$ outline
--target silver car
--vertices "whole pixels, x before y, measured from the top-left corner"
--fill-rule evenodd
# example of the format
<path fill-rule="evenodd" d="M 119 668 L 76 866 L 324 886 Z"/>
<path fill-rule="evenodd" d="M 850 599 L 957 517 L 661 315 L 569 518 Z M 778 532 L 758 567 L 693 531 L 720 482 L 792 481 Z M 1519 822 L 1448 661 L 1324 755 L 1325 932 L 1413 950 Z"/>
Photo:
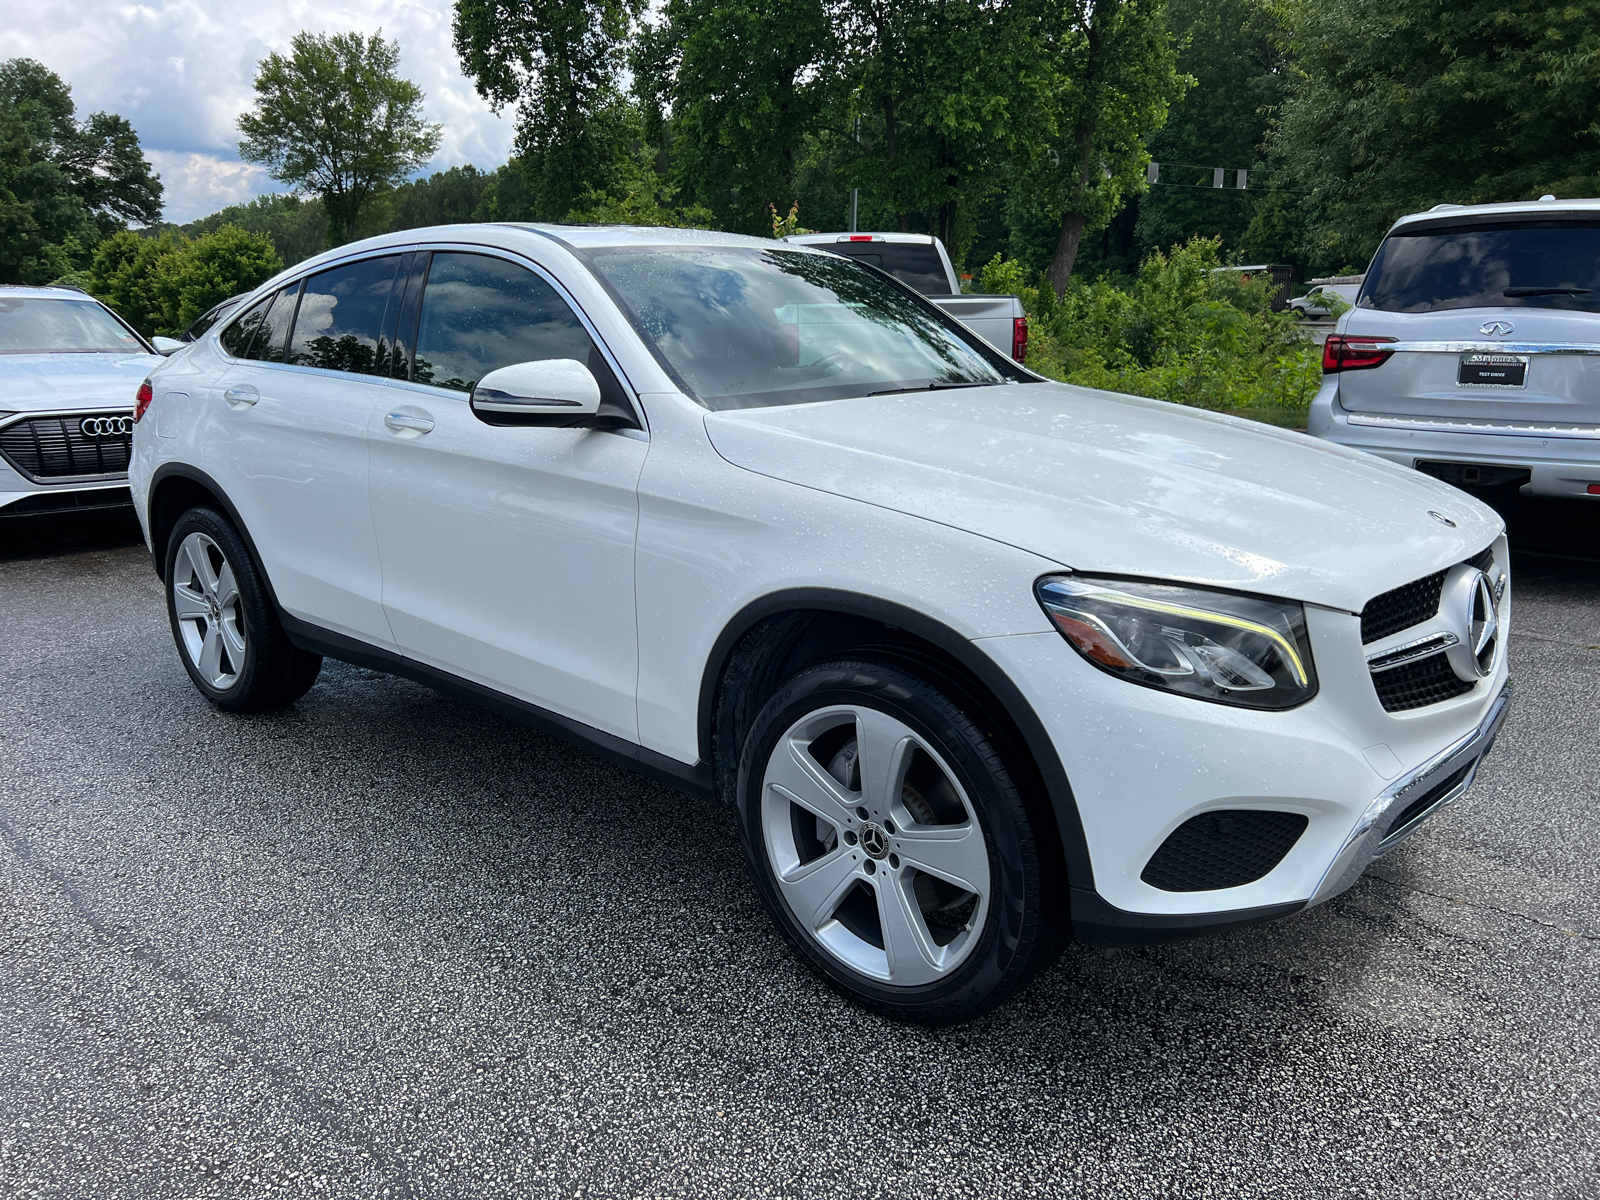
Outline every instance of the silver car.
<path fill-rule="evenodd" d="M 1600 199 L 1556 201 L 1548 196 L 1540 201 L 1476 206 L 1445 205 L 1397 220 L 1373 258 L 1354 308 L 1343 316 L 1324 347 L 1324 382 L 1311 407 L 1308 429 L 1313 435 L 1369 451 L 1462 487 L 1518 487 L 1525 496 L 1600 498 Z"/>
<path fill-rule="evenodd" d="M 127 478 L 135 410 L 144 376 L 161 360 L 143 338 L 103 304 L 77 288 L 0 286 L 0 518 L 126 506 L 130 503 Z"/>

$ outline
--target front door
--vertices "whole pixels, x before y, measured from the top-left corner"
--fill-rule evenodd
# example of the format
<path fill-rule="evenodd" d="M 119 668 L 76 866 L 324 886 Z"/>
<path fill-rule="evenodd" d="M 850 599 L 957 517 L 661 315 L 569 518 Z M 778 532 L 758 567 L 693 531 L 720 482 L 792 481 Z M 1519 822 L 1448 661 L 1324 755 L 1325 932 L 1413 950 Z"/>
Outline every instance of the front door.
<path fill-rule="evenodd" d="M 428 263 L 410 362 L 370 424 L 372 510 L 383 570 L 383 602 L 401 654 L 631 741 L 637 740 L 634 551 L 637 517 L 636 485 L 648 446 L 639 432 L 490 426 L 477 418 L 467 405 L 471 385 L 489 371 L 515 363 L 566 358 L 588 363 L 600 378 L 603 395 L 620 391 L 584 325 L 552 282 L 517 262 L 480 253 L 438 251 Z"/>

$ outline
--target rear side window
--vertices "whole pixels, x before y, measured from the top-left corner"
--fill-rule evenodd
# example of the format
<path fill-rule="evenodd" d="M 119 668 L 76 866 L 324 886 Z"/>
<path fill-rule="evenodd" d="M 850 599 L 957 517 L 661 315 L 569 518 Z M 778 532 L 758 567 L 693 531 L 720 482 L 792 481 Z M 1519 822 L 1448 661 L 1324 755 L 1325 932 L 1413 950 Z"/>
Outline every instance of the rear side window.
<path fill-rule="evenodd" d="M 873 242 L 858 242 L 819 246 L 881 269 L 925 295 L 951 295 L 948 277 L 936 247 L 932 244 Z"/>
<path fill-rule="evenodd" d="M 278 362 L 283 361 L 283 351 L 289 327 L 292 321 L 299 287 L 297 283 L 279 291 L 274 297 L 251 342 L 243 357 L 251 360 Z"/>
<path fill-rule="evenodd" d="M 1385 239 L 1367 272 L 1357 307 L 1381 311 L 1414 313 L 1466 308 L 1533 307 L 1600 312 L 1600 222 L 1539 222 L 1431 227 L 1415 233 L 1400 231 Z"/>
<path fill-rule="evenodd" d="M 224 349 L 231 357 L 244 358 L 273 298 L 269 296 L 253 305 L 222 332 L 220 339 Z"/>
<path fill-rule="evenodd" d="M 384 345 L 385 320 L 400 255 L 391 255 L 348 264 L 308 277 L 301 297 L 287 359 L 294 364 L 364 374 L 387 375 L 389 366 Z"/>
<path fill-rule="evenodd" d="M 593 341 L 573 311 L 551 285 L 532 271 L 494 257 L 468 253 L 434 253 L 423 294 L 412 377 L 414 381 L 466 392 L 489 371 L 517 363 L 568 357 L 589 365 Z"/>
<path fill-rule="evenodd" d="M 224 319 L 238 307 L 239 300 L 231 299 L 216 306 L 195 320 L 193 324 L 182 334 L 181 340 L 188 342 L 196 341 L 218 322 Z"/>

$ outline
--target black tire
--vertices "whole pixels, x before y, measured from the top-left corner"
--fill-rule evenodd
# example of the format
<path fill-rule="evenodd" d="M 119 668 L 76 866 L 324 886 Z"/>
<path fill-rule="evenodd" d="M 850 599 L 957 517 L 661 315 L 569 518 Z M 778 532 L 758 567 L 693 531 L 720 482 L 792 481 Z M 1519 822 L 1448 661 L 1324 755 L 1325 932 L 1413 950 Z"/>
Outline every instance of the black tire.
<path fill-rule="evenodd" d="M 169 620 L 179 657 L 196 688 L 219 708 L 236 713 L 253 713 L 284 706 L 303 696 L 316 681 L 323 658 L 294 646 L 281 627 L 255 562 L 237 530 L 223 514 L 204 506 L 189 509 L 175 523 L 166 548 L 164 579 Z M 178 600 L 205 591 L 196 586 L 197 573 L 184 548 L 187 543 L 206 554 L 214 572 L 221 578 L 224 564 L 233 581 L 223 614 L 181 619 Z M 203 644 L 214 622 L 219 632 L 225 620 L 242 631 L 243 652 L 224 642 L 218 676 L 210 679 L 200 668 L 204 655 L 193 643 Z M 201 541 L 189 542 L 197 534 Z"/>
<path fill-rule="evenodd" d="M 1052 856 L 1041 852 L 1025 799 L 1014 781 L 1027 775 L 1009 770 L 1003 756 L 945 691 L 905 666 L 866 657 L 830 661 L 806 669 L 783 683 L 754 718 L 740 761 L 737 796 L 743 846 L 756 886 L 773 920 L 798 953 L 822 978 L 850 999 L 893 1018 L 925 1025 L 943 1025 L 969 1020 L 997 1006 L 1021 988 L 1059 953 L 1057 900 L 1063 891 Z M 968 925 L 974 939 L 966 955 L 946 977 L 913 986 L 897 986 L 862 973 L 823 947 L 821 940 L 801 923 L 782 895 L 763 829 L 763 797 L 767 770 L 782 738 L 811 714 L 842 706 L 871 709 L 896 719 L 942 758 L 963 790 L 983 832 L 991 874 L 987 915 L 981 929 Z M 850 846 L 866 846 L 864 826 L 859 843 L 849 838 Z"/>

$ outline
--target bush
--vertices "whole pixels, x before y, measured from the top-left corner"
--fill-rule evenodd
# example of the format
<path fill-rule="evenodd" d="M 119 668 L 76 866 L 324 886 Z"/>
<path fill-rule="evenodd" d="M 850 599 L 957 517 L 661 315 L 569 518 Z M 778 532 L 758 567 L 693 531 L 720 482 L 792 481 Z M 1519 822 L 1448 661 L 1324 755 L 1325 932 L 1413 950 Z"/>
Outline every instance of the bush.
<path fill-rule="evenodd" d="M 123 230 L 104 240 L 97 249 L 88 276 L 88 290 L 115 309 L 143 335 L 164 334 L 176 336 L 204 311 L 227 297 L 253 288 L 283 268 L 282 261 L 267 235 L 247 232 L 226 224 L 214 232 L 191 241 L 180 241 L 168 233 L 151 239 Z"/>
<path fill-rule="evenodd" d="M 1128 291 L 1103 280 L 1086 284 L 1074 281 L 1058 301 L 1048 284 L 1032 290 L 1021 287 L 1018 264 L 993 261 L 982 272 L 983 291 L 1023 292 L 1030 315 L 1029 368 L 1066 382 L 1217 410 L 1273 408 L 1294 411 L 1306 408 L 1320 383 L 1320 353 L 1287 313 L 1271 312 L 1272 281 L 1219 270 L 1218 239 L 1197 238 L 1146 260 Z"/>

